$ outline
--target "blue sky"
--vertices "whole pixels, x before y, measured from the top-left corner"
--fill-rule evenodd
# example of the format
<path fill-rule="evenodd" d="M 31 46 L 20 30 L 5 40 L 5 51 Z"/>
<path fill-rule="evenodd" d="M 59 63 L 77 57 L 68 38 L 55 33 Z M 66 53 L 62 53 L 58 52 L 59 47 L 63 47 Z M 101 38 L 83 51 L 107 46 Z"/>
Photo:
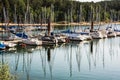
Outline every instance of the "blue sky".
<path fill-rule="evenodd" d="M 95 1 L 93 2 L 104 1 L 102 0 L 76 0 L 79 1 L 84 2 L 88 2 Z"/>

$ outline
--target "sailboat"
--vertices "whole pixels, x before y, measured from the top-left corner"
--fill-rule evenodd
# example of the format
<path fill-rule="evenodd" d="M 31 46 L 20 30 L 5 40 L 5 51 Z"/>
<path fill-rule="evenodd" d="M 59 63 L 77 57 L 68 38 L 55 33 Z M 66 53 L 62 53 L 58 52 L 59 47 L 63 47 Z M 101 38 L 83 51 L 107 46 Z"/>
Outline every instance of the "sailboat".
<path fill-rule="evenodd" d="M 86 39 L 80 34 L 69 34 L 69 36 L 68 37 L 70 41 L 82 41 Z"/>
<path fill-rule="evenodd" d="M 97 14 L 96 18 L 96 22 L 100 23 L 99 24 L 98 25 L 98 29 L 101 33 L 103 38 L 107 38 L 107 31 L 105 29 L 101 29 L 101 22 L 100 22 L 101 20 L 100 16 L 101 17 L 100 13 L 101 9 L 101 7 L 99 6 L 97 7 L 96 8 L 96 16 Z"/>
<path fill-rule="evenodd" d="M 112 24 L 109 24 L 106 29 L 107 31 L 107 36 L 110 37 L 116 37 L 116 32 L 114 30 L 114 25 Z M 111 16 L 110 14 L 111 22 L 112 23 L 114 20 L 114 13 L 111 9 Z"/>
<path fill-rule="evenodd" d="M 82 36 L 80 32 L 78 33 L 79 32 L 74 32 L 70 30 L 65 30 L 67 31 L 62 31 L 61 33 L 66 36 L 67 36 L 68 40 L 73 41 L 82 41 L 86 39 L 83 35 Z"/>
<path fill-rule="evenodd" d="M 92 40 L 92 37 L 91 37 L 89 29 L 84 29 L 86 30 L 81 30 L 83 31 L 79 32 L 85 39 L 86 40 Z"/>
<path fill-rule="evenodd" d="M 90 33 L 93 39 L 102 39 L 103 37 L 100 31 L 95 31 Z"/>
<path fill-rule="evenodd" d="M 42 41 L 40 40 L 37 39 L 39 38 L 30 38 L 30 36 L 28 35 L 22 35 L 24 34 L 20 35 L 23 37 L 24 36 L 26 38 L 22 39 L 22 43 L 28 45 L 37 46 L 42 45 Z M 29 21 L 28 20 L 27 16 L 30 15 L 30 22 L 31 22 L 31 18 L 32 14 L 31 16 L 30 13 L 29 0 L 27 2 L 27 9 L 25 15 L 25 23 Z M 26 20 L 26 18 L 27 18 L 27 19 Z"/>
<path fill-rule="evenodd" d="M 66 36 L 65 36 L 61 34 L 56 34 L 55 36 L 58 41 L 58 43 L 63 43 L 68 42 L 66 40 Z"/>
<path fill-rule="evenodd" d="M 102 39 L 103 37 L 102 33 L 100 32 L 102 31 L 97 30 L 93 30 L 93 20 L 91 23 L 91 27 L 90 34 L 93 39 Z"/>
<path fill-rule="evenodd" d="M 86 39 L 84 40 L 91 40 L 92 38 L 90 35 L 90 33 L 88 29 L 86 29 L 82 30 L 82 28 L 79 30 L 75 30 L 75 34 L 76 33 L 82 34 L 80 35 Z M 82 5 L 80 5 L 80 10 L 78 12 L 78 23 L 82 22 L 82 18 L 83 12 Z"/>
<path fill-rule="evenodd" d="M 41 38 L 41 39 L 43 43 L 43 45 L 48 45 L 53 44 L 57 44 L 58 42 L 57 38 L 54 36 L 50 36 L 46 35 Z"/>
<path fill-rule="evenodd" d="M 7 23 L 3 26 L 2 27 L 4 28 L 5 32 L 3 32 L 2 39 L 3 41 L 4 39 L 4 41 L 0 43 L 0 49 L 4 49 L 8 47 L 15 47 L 16 45 L 16 44 L 9 42 L 6 41 L 10 41 L 15 39 L 10 35 L 12 35 L 9 31 L 7 27 L 9 26 L 9 19 L 7 14 L 5 10 L 5 7 L 3 5 L 3 10 L 4 18 L 4 22 Z M 2 18 L 3 18 L 3 17 L 2 16 Z"/>
<path fill-rule="evenodd" d="M 116 33 L 112 27 L 111 25 L 109 28 L 109 26 L 106 28 L 107 32 L 107 36 L 110 37 L 116 37 Z"/>
<path fill-rule="evenodd" d="M 42 45 L 42 41 L 41 41 L 36 38 L 37 39 L 33 38 L 27 38 L 29 39 L 25 39 L 21 42 L 28 45 L 37 46 Z"/>
<path fill-rule="evenodd" d="M 101 32 L 102 31 L 97 30 L 93 30 L 94 28 L 94 24 L 93 19 L 94 21 L 93 16 L 94 16 L 92 6 L 91 7 L 91 24 L 90 35 L 91 35 L 93 39 L 99 39 L 103 38 L 103 36 Z"/>
<path fill-rule="evenodd" d="M 29 35 L 24 35 L 24 37 L 22 39 L 22 43 L 28 45 L 37 46 L 42 45 L 42 40 L 38 40 L 38 38 L 34 38 L 27 36 Z M 23 35 L 22 34 L 22 36 L 23 36 Z"/>
<path fill-rule="evenodd" d="M 82 34 L 80 30 L 78 31 L 75 30 L 73 31 L 69 29 L 70 30 L 62 31 L 61 33 L 66 36 L 67 36 L 68 40 L 71 41 L 82 41 L 86 39 Z M 72 9 L 71 7 L 70 12 L 68 8 L 68 15 L 70 15 L 70 22 L 72 23 L 73 22 L 73 18 L 72 15 L 73 17 Z M 81 15 L 79 15 L 79 18 L 81 18 Z M 81 11 L 78 12 L 81 13 L 83 11 L 79 12 Z M 80 7 L 80 9 L 81 9 L 81 8 Z M 79 21 L 80 21 L 80 20 L 79 19 Z"/>
<path fill-rule="evenodd" d="M 116 34 L 116 36 L 120 36 L 120 30 L 116 29 L 114 30 Z"/>
<path fill-rule="evenodd" d="M 48 23 L 47 30 L 48 30 L 46 34 L 44 35 L 46 36 L 42 36 L 41 41 L 42 39 L 43 45 L 46 45 L 57 44 L 58 42 L 57 38 L 55 37 L 53 33 L 51 33 L 51 16 L 49 16 L 48 19 Z"/>
<path fill-rule="evenodd" d="M 115 24 L 115 28 L 116 27 L 114 30 L 116 34 L 116 36 L 120 36 L 120 30 L 117 26 L 117 24 Z"/>
<path fill-rule="evenodd" d="M 5 44 L 6 48 L 11 48 L 16 46 L 17 44 L 10 42 L 8 42 L 4 41 L 4 46 Z"/>
<path fill-rule="evenodd" d="M 2 19 L 2 23 L 6 23 L 4 24 L 2 24 L 2 30 L 3 28 L 2 32 L 3 32 L 2 40 L 9 41 L 15 40 L 14 39 L 14 38 L 12 34 L 10 32 L 8 28 L 9 24 L 9 19 L 8 10 L 7 12 L 4 4 L 3 6 L 3 12 Z"/>
<path fill-rule="evenodd" d="M 107 31 L 105 30 L 99 30 L 101 33 L 103 38 L 107 38 Z"/>

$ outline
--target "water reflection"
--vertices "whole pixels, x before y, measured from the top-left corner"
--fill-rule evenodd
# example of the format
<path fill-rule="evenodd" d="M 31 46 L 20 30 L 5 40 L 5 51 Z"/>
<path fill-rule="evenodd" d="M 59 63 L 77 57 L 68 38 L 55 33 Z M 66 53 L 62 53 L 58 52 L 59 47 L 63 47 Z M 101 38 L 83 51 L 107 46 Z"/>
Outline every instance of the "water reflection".
<path fill-rule="evenodd" d="M 51 50 L 52 49 L 48 48 L 47 53 L 47 58 L 49 66 L 50 74 L 52 80 L 52 68 L 54 61 L 54 56 L 52 59 L 52 55 L 54 54 L 51 54 Z"/>
<path fill-rule="evenodd" d="M 81 79 L 88 79 L 88 76 L 90 80 L 95 79 L 99 79 L 97 78 L 103 79 L 102 74 L 104 74 L 106 75 L 108 80 L 109 80 L 109 78 L 112 73 L 115 74 L 120 72 L 119 66 L 120 67 L 119 59 L 120 55 L 119 56 L 120 50 L 120 37 L 115 37 L 117 38 L 112 38 L 96 40 L 83 42 L 77 43 L 71 43 L 59 45 L 49 46 L 44 46 L 34 47 L 28 46 L 23 48 L 21 47 L 17 47 L 15 51 L 14 48 L 12 51 L 2 52 L 4 54 L 0 54 L 1 61 L 4 62 L 4 60 L 9 62 L 9 66 L 11 67 L 12 74 L 13 73 L 17 76 L 19 76 L 19 80 L 35 80 L 39 79 L 44 80 L 61 80 L 66 79 L 64 80 L 71 79 L 76 79 L 74 80 Z M 120 76 L 119 75 L 118 73 L 117 75 L 113 75 L 116 77 Z M 109 72 L 112 71 L 111 73 Z"/>
<path fill-rule="evenodd" d="M 27 75 L 23 75 L 24 77 L 23 78 L 26 76 L 26 80 L 30 80 L 31 63 L 32 64 L 33 54 L 32 54 L 34 49 L 35 51 L 36 47 L 33 47 L 33 46 L 26 46 L 26 47 L 17 47 L 17 50 L 15 55 L 15 59 L 13 61 L 16 61 L 14 62 L 14 69 L 13 70 L 14 70 L 14 73 L 16 76 L 19 76 L 22 75 L 22 73 Z M 21 72 L 23 72 L 21 73 Z M 21 73 L 21 74 L 20 73 Z"/>
<path fill-rule="evenodd" d="M 4 62 L 4 50 L 1 50 L 0 52 L 1 58 L 1 59 L 0 61 L 3 66 Z"/>

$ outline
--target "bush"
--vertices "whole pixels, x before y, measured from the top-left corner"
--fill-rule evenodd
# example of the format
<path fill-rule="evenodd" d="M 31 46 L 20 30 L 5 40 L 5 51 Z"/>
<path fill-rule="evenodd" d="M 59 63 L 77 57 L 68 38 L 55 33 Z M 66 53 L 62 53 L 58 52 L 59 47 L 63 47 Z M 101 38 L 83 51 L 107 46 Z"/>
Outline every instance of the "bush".
<path fill-rule="evenodd" d="M 14 79 L 10 72 L 9 67 L 7 63 L 1 64 L 1 61 L 0 64 L 0 80 L 14 80 Z"/>

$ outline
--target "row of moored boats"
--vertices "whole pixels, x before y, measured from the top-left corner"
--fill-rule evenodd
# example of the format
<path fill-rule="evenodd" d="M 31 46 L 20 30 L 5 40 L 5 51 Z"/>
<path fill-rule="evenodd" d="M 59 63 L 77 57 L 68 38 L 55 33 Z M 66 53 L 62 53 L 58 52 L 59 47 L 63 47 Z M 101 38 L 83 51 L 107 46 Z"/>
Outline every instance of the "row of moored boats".
<path fill-rule="evenodd" d="M 91 31 L 88 29 L 87 29 L 83 31 L 77 30 L 79 31 L 70 31 L 72 30 L 61 31 L 60 33 L 56 33 L 56 34 L 51 33 L 51 35 L 47 36 L 49 35 L 40 35 L 36 37 L 30 37 L 26 34 L 24 32 L 18 33 L 13 33 L 14 37 L 15 35 L 14 39 L 10 39 L 13 41 L 4 41 L 4 40 L 0 42 L 0 49 L 4 49 L 14 47 L 18 45 L 16 44 L 20 43 L 22 46 L 23 44 L 26 45 L 38 46 L 43 45 L 50 45 L 60 43 L 66 43 L 72 41 L 82 41 L 86 40 L 99 39 L 105 38 L 120 36 L 120 30 L 116 30 L 111 28 L 111 27 L 106 28 L 108 29 L 102 30 L 97 30 Z"/>

